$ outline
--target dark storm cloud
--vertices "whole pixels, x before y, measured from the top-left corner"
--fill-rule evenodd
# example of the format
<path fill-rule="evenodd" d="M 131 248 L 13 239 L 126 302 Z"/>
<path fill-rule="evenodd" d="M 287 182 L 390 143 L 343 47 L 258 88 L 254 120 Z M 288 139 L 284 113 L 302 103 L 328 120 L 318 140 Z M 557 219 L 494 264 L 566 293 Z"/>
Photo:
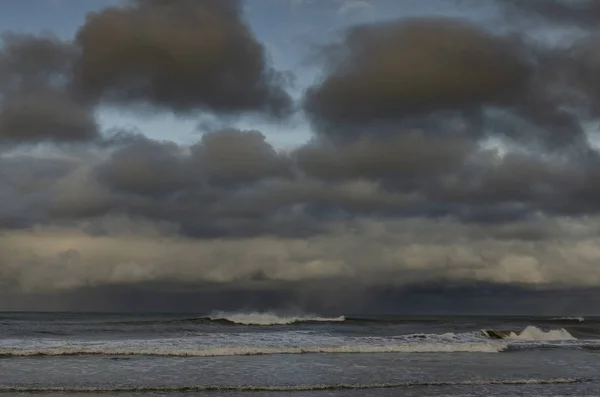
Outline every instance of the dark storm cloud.
<path fill-rule="evenodd" d="M 204 110 L 225 114 L 233 114 L 244 111 L 261 111 L 276 116 L 286 115 L 291 110 L 291 100 L 283 88 L 283 76 L 268 66 L 264 47 L 256 39 L 242 18 L 240 2 L 234 0 L 136 1 L 125 7 L 112 7 L 89 15 L 77 35 L 76 42 L 81 50 L 81 57 L 77 60 L 75 86 L 84 97 L 105 99 L 120 104 L 150 105 L 180 113 Z"/>
<path fill-rule="evenodd" d="M 98 136 L 97 127 L 92 109 L 81 104 L 70 95 L 68 88 L 71 76 L 70 67 L 75 57 L 76 51 L 73 46 L 49 35 L 43 36 L 32 36 L 13 34 L 4 34 L 0 51 L 0 141 L 4 144 L 35 143 L 43 141 L 66 142 L 90 140 Z"/>
<path fill-rule="evenodd" d="M 556 67 L 562 74 L 562 85 L 564 90 L 571 93 L 572 99 L 567 105 L 579 110 L 582 118 L 589 120 L 595 120 L 600 114 L 600 81 L 597 74 L 600 70 L 600 51 L 597 44 L 599 35 L 591 32 L 588 36 L 573 43 L 568 49 L 564 50 L 559 53 L 562 62 Z"/>
<path fill-rule="evenodd" d="M 327 180 L 365 178 L 371 180 L 378 180 L 391 177 L 418 178 L 438 174 L 459 166 L 471 152 L 477 150 L 472 141 L 453 137 L 446 138 L 442 137 L 431 138 L 421 133 L 412 132 L 379 139 L 364 137 L 356 141 L 343 145 L 337 145 L 331 142 L 320 140 L 310 143 L 298 149 L 294 154 L 300 169 L 308 175 Z"/>
<path fill-rule="evenodd" d="M 7 143 L 34 143 L 44 141 L 65 142 L 86 141 L 98 137 L 97 125 L 91 109 L 83 107 L 63 93 L 59 91 L 38 90 L 19 94 L 15 96 L 5 96 L 0 107 L 0 142 Z"/>
<path fill-rule="evenodd" d="M 329 73 L 321 84 L 307 91 L 306 108 L 316 119 L 334 123 L 370 122 L 380 120 L 395 120 L 411 115 L 446 109 L 462 110 L 487 104 L 502 103 L 512 100 L 524 87 L 529 77 L 530 70 L 527 59 L 523 58 L 517 43 L 495 36 L 476 26 L 463 21 L 448 19 L 410 19 L 356 27 L 348 31 L 341 45 L 333 47 Z"/>
<path fill-rule="evenodd" d="M 114 214 L 128 215 L 176 224 L 183 235 L 199 237 L 248 237 L 272 234 L 279 236 L 306 236 L 321 233 L 328 229 L 326 220 L 336 219 L 343 214 L 347 215 L 394 211 L 415 201 L 413 196 L 384 191 L 375 181 L 357 181 L 349 174 L 347 179 L 331 183 L 305 176 L 289 154 L 278 152 L 266 142 L 260 132 L 228 129 L 207 134 L 197 143 L 189 147 L 178 146 L 172 143 L 132 137 L 115 141 L 112 154 L 105 159 L 87 164 L 58 180 L 48 197 L 47 214 L 50 221 L 77 220 Z M 322 158 L 317 163 L 325 164 L 323 171 L 328 167 Z M 447 148 L 448 153 L 460 149 Z M 331 153 L 323 153 L 324 158 Z"/>
<path fill-rule="evenodd" d="M 581 122 L 594 110 L 592 67 L 595 57 L 588 53 L 586 62 L 571 49 L 548 47 L 519 38 L 497 36 L 480 27 L 458 20 L 442 19 L 408 19 L 350 28 L 342 43 L 325 48 L 334 52 L 327 56 L 324 80 L 307 91 L 305 107 L 319 133 L 318 139 L 296 151 L 294 157 L 302 173 L 321 180 L 366 180 L 377 183 L 381 191 L 413 193 L 413 201 L 398 201 L 391 207 L 381 206 L 378 213 L 393 216 L 416 215 L 434 217 L 451 216 L 466 222 L 505 224 L 528 218 L 535 214 L 559 215 L 592 214 L 599 210 L 591 198 L 597 196 L 594 181 L 600 169 L 599 154 L 590 146 Z M 510 147 L 501 150 L 481 149 L 489 136 Z"/>
<path fill-rule="evenodd" d="M 37 223 L 53 222 L 47 216 L 45 209 L 52 191 L 55 189 L 57 180 L 64 177 L 78 168 L 81 164 L 77 160 L 60 158 L 53 159 L 49 158 L 41 158 L 29 155 L 19 155 L 7 157 L 0 157 L 0 200 L 2 204 L 0 208 L 0 229 L 18 229 L 27 228 Z"/>
<path fill-rule="evenodd" d="M 330 232 L 330 223 L 360 217 L 453 217 L 467 221 L 503 223 L 524 219 L 540 211 L 549 215 L 572 215 L 598 212 L 597 198 L 600 194 L 593 182 L 599 173 L 599 159 L 578 152 L 553 156 L 523 152 L 500 154 L 493 150 L 481 151 L 471 141 L 454 139 L 436 140 L 419 133 L 407 134 L 385 140 L 365 139 L 341 146 L 318 140 L 289 153 L 278 152 L 265 141 L 261 132 L 228 129 L 207 134 L 197 143 L 189 147 L 138 137 L 116 140 L 109 156 L 84 162 L 76 169 L 58 179 L 47 191 L 44 206 L 38 203 L 23 212 L 34 211 L 47 215 L 46 222 L 76 221 L 118 214 L 171 223 L 185 236 L 202 237 L 306 236 Z"/>
<path fill-rule="evenodd" d="M 204 134 L 200 141 L 188 148 L 166 141 L 161 142 L 143 138 L 135 139 L 115 151 L 108 161 L 98 167 L 97 172 L 99 179 L 115 190 L 148 196 L 173 194 L 182 191 L 196 191 L 208 186 L 225 188 L 233 184 L 252 184 L 264 179 L 290 176 L 290 162 L 285 156 L 277 153 L 273 147 L 265 141 L 265 136 L 258 131 L 244 131 L 233 129 L 227 129 Z"/>
<path fill-rule="evenodd" d="M 561 105 L 576 111 L 577 116 L 584 119 L 597 118 L 600 113 L 600 85 L 596 76 L 600 66 L 597 46 L 600 17 L 600 0 L 534 0 L 530 1 L 502 0 L 498 2 L 505 9 L 508 24 L 516 28 L 526 27 L 523 33 L 531 41 L 541 43 L 545 53 L 539 60 L 544 77 L 534 89 L 538 92 L 538 98 L 548 101 L 554 101 L 555 105 Z M 553 118 L 547 118 L 544 127 L 549 130 L 554 125 L 562 126 L 564 130 L 576 130 L 573 119 L 564 109 L 555 114 Z M 555 34 L 548 37 L 538 34 L 538 29 L 555 30 Z M 533 117 L 539 116 L 540 111 L 534 110 Z M 542 43 L 547 40 L 555 44 Z"/>
<path fill-rule="evenodd" d="M 77 55 L 77 50 L 72 44 L 60 40 L 56 37 L 51 35 L 33 36 L 7 32 L 1 35 L 2 41 L 2 48 L 0 52 L 0 92 L 7 92 L 18 91 L 50 86 L 61 87 L 69 81 L 72 63 Z"/>
<path fill-rule="evenodd" d="M 497 135 L 523 144 L 541 146 L 543 150 L 586 145 L 580 115 L 593 109 L 593 79 L 584 76 L 594 76 L 593 57 L 587 56 L 587 62 L 577 59 L 565 49 L 550 48 L 526 40 L 524 35 L 501 36 L 464 20 L 445 18 L 410 18 L 390 22 L 376 23 L 350 28 L 340 43 L 326 47 L 324 79 L 307 90 L 304 106 L 319 133 L 333 138 L 353 139 L 357 136 L 392 134 L 412 129 L 424 130 L 436 136 L 458 134 L 469 136 L 474 139 Z"/>
<path fill-rule="evenodd" d="M 510 152 L 500 155 L 493 151 L 479 153 L 468 161 L 464 167 L 439 175 L 439 183 L 432 183 L 421 185 L 419 192 L 427 199 L 430 208 L 436 208 L 440 214 L 452 214 L 466 221 L 510 223 L 520 219 L 526 219 L 533 214 L 542 213 L 550 216 L 563 215 L 579 216 L 597 214 L 600 208 L 597 204 L 599 193 L 595 182 L 600 174 L 600 161 L 597 153 L 587 151 L 553 155 L 543 152 Z"/>
<path fill-rule="evenodd" d="M 518 0 L 500 0 L 499 3 L 508 7 L 508 16 L 514 18 L 536 19 L 539 21 L 544 21 L 568 25 L 574 25 L 585 28 L 593 28 L 597 27 L 600 20 L 600 1 L 596 0 L 530 0 L 526 1 Z"/>
<path fill-rule="evenodd" d="M 264 203 L 263 193 L 277 190 L 278 181 L 292 177 L 291 162 L 287 156 L 275 151 L 260 132 L 229 129 L 205 134 L 199 142 L 189 147 L 179 146 L 171 142 L 156 141 L 145 138 L 128 136 L 124 139 L 117 139 L 112 153 L 108 158 L 79 172 L 71 174 L 59 182 L 59 191 L 53 195 L 50 214 L 65 219 L 74 219 L 118 213 L 171 222 L 180 226 L 182 233 L 199 236 L 223 236 L 258 235 L 269 232 L 286 234 L 285 229 L 301 231 L 305 222 L 298 218 L 296 226 L 291 223 L 297 216 L 279 213 L 282 208 L 301 202 L 301 198 L 275 200 L 281 205 L 268 208 Z"/>
<path fill-rule="evenodd" d="M 119 7 L 111 7 L 88 15 L 86 22 L 80 29 L 74 42 L 63 41 L 49 34 L 39 36 L 3 33 L 0 54 L 0 139 L 5 144 L 32 144 L 45 141 L 66 142 L 91 140 L 99 136 L 94 113 L 104 100 L 122 105 L 146 106 L 179 113 L 202 111 L 231 115 L 246 111 L 259 112 L 279 117 L 287 115 L 292 109 L 291 99 L 283 89 L 285 77 L 268 66 L 265 50 L 242 19 L 240 2 L 233 0 L 218 1 L 214 0 L 196 1 L 135 1 Z"/>
<path fill-rule="evenodd" d="M 580 183 L 576 174 L 582 170 L 576 165 L 561 163 L 556 159 L 545 159 L 538 155 L 509 153 L 501 157 L 497 157 L 493 152 L 483 156 L 469 167 L 465 167 L 459 171 L 459 176 L 455 178 L 449 178 L 445 184 L 439 186 L 444 193 L 442 202 L 463 201 L 469 205 L 476 205 L 483 202 L 494 203 L 526 203 L 541 204 L 534 201 L 542 195 L 553 196 L 567 191 L 567 186 Z"/>
<path fill-rule="evenodd" d="M 176 144 L 168 142 L 159 142 L 146 139 L 141 139 L 115 151 L 107 162 L 98 167 L 97 171 L 99 179 L 117 191 L 127 192 L 150 196 L 169 194 L 177 191 L 185 186 L 185 173 L 183 156 L 180 149 Z"/>
<path fill-rule="evenodd" d="M 206 176 L 209 182 L 217 184 L 243 182 L 253 182 L 270 177 L 284 177 L 290 175 L 290 164 L 286 157 L 278 154 L 272 146 L 265 140 L 265 136 L 260 131 L 243 131 L 232 129 L 226 129 L 204 134 L 200 142 L 191 148 L 193 167 L 200 173 Z"/>

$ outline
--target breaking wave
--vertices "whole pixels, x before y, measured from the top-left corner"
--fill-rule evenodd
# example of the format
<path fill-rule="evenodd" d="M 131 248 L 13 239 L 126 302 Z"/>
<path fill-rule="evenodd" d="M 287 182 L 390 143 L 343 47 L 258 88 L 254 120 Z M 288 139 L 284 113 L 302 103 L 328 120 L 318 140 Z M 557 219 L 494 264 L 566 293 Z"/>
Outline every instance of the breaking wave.
<path fill-rule="evenodd" d="M 235 313 L 231 314 L 225 313 L 217 313 L 213 315 L 201 318 L 201 320 L 205 320 L 226 323 L 246 325 L 268 326 L 273 325 L 288 325 L 300 323 L 323 322 L 341 322 L 345 321 L 345 316 L 333 317 L 321 317 L 308 315 L 302 316 L 281 316 L 271 313 L 256 313 Z"/>
<path fill-rule="evenodd" d="M 89 348 L 83 347 L 71 348 L 67 347 L 55 348 L 29 349 L 0 348 L 0 357 L 33 357 L 56 356 L 89 356 L 93 355 L 112 356 L 156 356 L 189 357 L 243 356 L 268 355 L 328 353 L 422 353 L 467 352 L 496 353 L 506 349 L 507 344 L 484 342 L 476 342 L 472 343 L 421 343 L 386 345 L 351 345 L 284 347 L 210 347 L 194 349 L 126 348 Z"/>
<path fill-rule="evenodd" d="M 550 330 L 546 331 L 534 326 L 528 326 L 520 332 L 516 331 L 498 330 L 482 330 L 482 334 L 487 337 L 493 339 L 506 339 L 522 341 L 574 341 L 578 339 L 570 334 L 567 330 L 563 328 L 556 330 Z"/>
<path fill-rule="evenodd" d="M 508 338 L 517 340 L 532 341 L 555 341 L 574 340 L 578 340 L 567 331 L 567 330 L 563 328 L 555 330 L 544 331 L 534 326 L 527 326 L 522 332 L 518 333 L 511 333 Z"/>
<path fill-rule="evenodd" d="M 177 318 L 151 318 L 123 319 L 98 323 L 109 328 L 123 326 L 129 327 L 166 326 L 173 327 L 180 326 L 184 327 L 197 325 L 250 326 L 258 327 L 279 326 L 308 325 L 369 326 L 390 326 L 398 324 L 408 324 L 417 326 L 448 327 L 455 329 L 455 324 L 468 323 L 474 325 L 481 320 L 482 325 L 491 323 L 485 318 L 478 319 L 471 317 L 464 318 L 448 316 L 434 317 L 413 317 L 405 316 L 371 317 L 355 317 L 346 315 L 334 316 L 323 316 L 308 314 L 285 314 L 269 312 L 214 312 L 206 315 Z M 589 336 L 600 335 L 600 317 L 589 318 L 577 317 L 507 317 L 501 319 L 510 331 L 518 332 L 528 325 L 545 325 L 549 327 L 567 327 L 569 332 L 579 334 L 583 332 Z M 477 332 L 477 327 L 472 330 Z M 581 328 L 585 325 L 585 329 Z"/>
<path fill-rule="evenodd" d="M 583 317 L 557 317 L 550 320 L 552 320 L 562 322 L 578 322 L 580 323 L 585 321 L 585 318 Z"/>
<path fill-rule="evenodd" d="M 132 386 L 98 387 L 47 386 L 0 386 L 0 393 L 98 393 L 121 392 L 136 393 L 143 392 L 148 393 L 226 391 L 283 392 L 327 391 L 332 390 L 352 390 L 387 389 L 413 387 L 474 386 L 513 385 L 573 384 L 586 382 L 586 379 L 572 378 L 550 378 L 548 379 L 512 379 L 490 380 L 442 381 L 426 381 L 362 384 L 332 384 L 310 385 L 284 385 L 262 386 L 242 385 L 238 386 L 222 385 L 199 385 L 177 386 Z"/>

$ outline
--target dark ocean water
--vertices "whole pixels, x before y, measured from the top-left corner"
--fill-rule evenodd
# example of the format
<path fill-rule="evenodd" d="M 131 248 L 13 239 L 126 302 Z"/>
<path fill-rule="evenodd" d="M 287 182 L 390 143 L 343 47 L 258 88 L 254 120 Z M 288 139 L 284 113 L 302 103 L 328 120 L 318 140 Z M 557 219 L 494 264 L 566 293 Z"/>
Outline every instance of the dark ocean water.
<path fill-rule="evenodd" d="M 600 318 L 425 316 L 377 316 L 359 315 L 322 318 L 315 316 L 279 316 L 267 313 L 225 314 L 84 314 L 62 313 L 0 313 L 0 395 L 26 395 L 34 393 L 61 395 L 126 395 L 328 396 L 600 396 Z"/>

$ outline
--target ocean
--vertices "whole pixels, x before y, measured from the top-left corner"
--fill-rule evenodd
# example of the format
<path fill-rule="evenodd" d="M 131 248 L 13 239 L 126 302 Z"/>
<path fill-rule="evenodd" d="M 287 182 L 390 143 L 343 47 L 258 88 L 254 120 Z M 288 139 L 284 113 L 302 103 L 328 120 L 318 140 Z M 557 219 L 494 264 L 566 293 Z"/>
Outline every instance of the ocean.
<path fill-rule="evenodd" d="M 10 313 L 0 313 L 0 394 L 8 396 L 38 394 L 85 396 L 100 394 L 107 396 L 159 395 L 172 396 L 371 396 L 600 396 L 600 318 L 503 317 L 499 316 L 385 316 L 351 315 L 327 318 L 314 315 L 287 316 L 264 313 L 156 314 Z"/>

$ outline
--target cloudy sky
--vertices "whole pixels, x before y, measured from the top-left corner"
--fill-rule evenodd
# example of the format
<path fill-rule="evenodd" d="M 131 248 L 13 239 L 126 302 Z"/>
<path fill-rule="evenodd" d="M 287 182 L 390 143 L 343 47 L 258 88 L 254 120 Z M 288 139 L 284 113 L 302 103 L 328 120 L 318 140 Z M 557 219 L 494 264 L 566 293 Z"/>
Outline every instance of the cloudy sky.
<path fill-rule="evenodd" d="M 598 44 L 600 1 L 586 0 L 26 0 L 2 3 L 0 58 L 0 310 L 205 310 L 280 309 L 321 311 L 504 312 L 591 311 L 600 299 L 600 157 L 598 133 L 600 109 L 600 50 Z"/>

